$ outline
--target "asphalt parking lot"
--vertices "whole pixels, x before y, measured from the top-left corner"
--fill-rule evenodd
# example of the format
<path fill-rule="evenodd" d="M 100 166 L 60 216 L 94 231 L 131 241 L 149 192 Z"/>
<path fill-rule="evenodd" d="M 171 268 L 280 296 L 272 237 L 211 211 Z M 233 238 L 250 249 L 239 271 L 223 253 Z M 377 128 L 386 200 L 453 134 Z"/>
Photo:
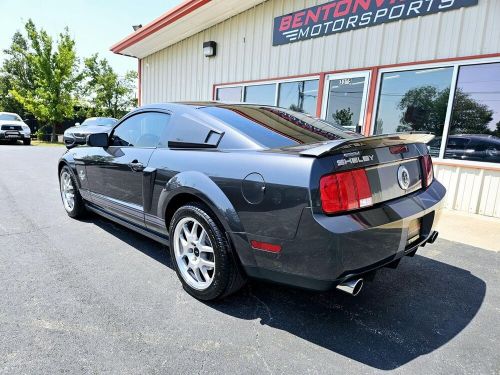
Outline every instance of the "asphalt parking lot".
<path fill-rule="evenodd" d="M 241 292 L 219 303 L 202 303 L 192 298 L 181 289 L 165 247 L 94 215 L 84 221 L 74 221 L 67 216 L 60 201 L 57 178 L 57 160 L 65 149 L 61 147 L 32 147 L 0 145 L 0 362 L 0 373 L 229 373 L 250 374 L 283 373 L 370 373 L 396 370 L 400 373 L 429 374 L 500 374 L 500 253 L 443 240 L 420 250 L 414 258 L 405 258 L 397 270 L 385 269 L 355 298 L 336 292 L 317 294 L 274 285 L 253 282 Z"/>

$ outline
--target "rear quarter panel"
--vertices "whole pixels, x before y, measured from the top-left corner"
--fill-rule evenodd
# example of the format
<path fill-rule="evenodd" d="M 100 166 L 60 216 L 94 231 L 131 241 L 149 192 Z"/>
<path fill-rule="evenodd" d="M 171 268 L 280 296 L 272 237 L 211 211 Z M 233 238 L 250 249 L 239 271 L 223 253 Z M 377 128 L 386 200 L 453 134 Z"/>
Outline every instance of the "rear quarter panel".
<path fill-rule="evenodd" d="M 179 150 L 157 149 L 152 156 L 148 166 L 156 175 L 153 188 L 151 209 L 149 213 L 163 218 L 168 199 L 186 190 L 186 185 L 204 194 L 222 210 L 228 211 L 240 225 L 232 228 L 232 230 L 278 238 L 289 239 L 295 237 L 302 209 L 310 205 L 309 178 L 313 159 L 284 154 L 250 151 L 227 152 L 216 150 Z M 262 191 L 262 184 L 257 179 L 245 178 L 252 174 L 259 174 L 264 181 L 262 200 L 252 202 L 248 200 L 249 193 Z M 231 207 L 220 200 L 202 176 L 208 177 L 229 201 Z M 188 177 L 181 177 L 193 170 L 200 174 L 190 173 Z M 242 188 L 244 179 L 246 186 L 244 196 Z"/>

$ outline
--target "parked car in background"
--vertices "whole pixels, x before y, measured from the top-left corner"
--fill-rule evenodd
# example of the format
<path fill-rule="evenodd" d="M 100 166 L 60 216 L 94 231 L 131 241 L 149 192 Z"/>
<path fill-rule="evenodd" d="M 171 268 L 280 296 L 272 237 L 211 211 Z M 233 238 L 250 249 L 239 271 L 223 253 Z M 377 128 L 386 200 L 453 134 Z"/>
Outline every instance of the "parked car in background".
<path fill-rule="evenodd" d="M 445 150 L 445 158 L 474 161 L 491 162 L 500 163 L 500 138 L 493 135 L 475 134 L 459 134 L 455 135 L 449 135 Z M 441 143 L 441 137 L 437 137 L 428 144 L 429 153 L 434 157 L 438 157 Z"/>
<path fill-rule="evenodd" d="M 7 112 L 0 112 L 0 141 L 7 141 L 15 143 L 22 140 L 24 145 L 31 145 L 31 129 L 25 123 L 18 114 Z"/>
<path fill-rule="evenodd" d="M 210 300 L 229 295 L 241 287 L 248 276 L 316 290 L 336 288 L 354 295 L 360 291 L 364 279 L 372 279 L 375 271 L 384 266 L 396 268 L 402 257 L 414 255 L 419 247 L 436 240 L 435 226 L 445 189 L 433 176 L 432 161 L 425 144 L 434 137 L 428 133 L 405 133 L 364 137 L 318 119 L 286 109 L 261 105 L 203 102 L 159 104 L 142 107 L 128 114 L 109 132 L 89 134 L 86 147 L 77 147 L 61 156 L 58 167 L 62 202 L 69 216 L 78 217 L 90 210 L 169 246 L 174 267 L 185 290 L 196 298 Z"/>
<path fill-rule="evenodd" d="M 87 119 L 81 124 L 75 124 L 75 126 L 67 129 L 64 133 L 63 139 L 66 146 L 69 148 L 75 147 L 77 145 L 84 145 L 86 142 L 87 135 L 94 133 L 101 133 L 111 129 L 118 121 L 117 119 L 108 117 L 92 117 Z"/>

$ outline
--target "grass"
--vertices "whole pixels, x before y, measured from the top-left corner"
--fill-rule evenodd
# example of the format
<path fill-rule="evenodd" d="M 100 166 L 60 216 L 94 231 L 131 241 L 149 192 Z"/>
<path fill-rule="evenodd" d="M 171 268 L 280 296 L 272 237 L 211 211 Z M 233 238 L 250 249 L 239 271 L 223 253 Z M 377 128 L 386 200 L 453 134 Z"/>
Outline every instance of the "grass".
<path fill-rule="evenodd" d="M 57 143 L 59 142 L 53 143 L 51 142 L 41 141 L 33 139 L 31 143 L 32 145 L 37 146 L 64 146 L 64 144 L 62 143 Z"/>

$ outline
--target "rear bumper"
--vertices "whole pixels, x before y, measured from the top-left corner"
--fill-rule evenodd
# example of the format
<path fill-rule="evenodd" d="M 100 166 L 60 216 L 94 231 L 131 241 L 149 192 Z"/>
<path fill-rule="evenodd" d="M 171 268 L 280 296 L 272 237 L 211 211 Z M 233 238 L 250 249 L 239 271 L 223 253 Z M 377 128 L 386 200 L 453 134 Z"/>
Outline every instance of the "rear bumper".
<path fill-rule="evenodd" d="M 253 277 L 315 290 L 327 290 L 352 277 L 362 275 L 393 262 L 405 255 L 413 253 L 428 241 L 435 228 L 439 215 L 442 200 L 446 191 L 438 181 L 434 181 L 429 188 L 398 199 L 393 200 L 369 209 L 345 215 L 330 217 L 320 214 L 315 214 L 309 207 L 303 210 L 295 238 L 291 240 L 283 240 L 253 235 L 232 233 L 231 236 L 247 274 Z M 272 253 L 251 249 L 248 244 L 250 240 L 254 240 L 279 244 L 283 247 L 280 253 Z M 408 246 L 407 242 L 409 225 L 414 220 L 420 220 L 421 224 L 420 236 Z"/>

